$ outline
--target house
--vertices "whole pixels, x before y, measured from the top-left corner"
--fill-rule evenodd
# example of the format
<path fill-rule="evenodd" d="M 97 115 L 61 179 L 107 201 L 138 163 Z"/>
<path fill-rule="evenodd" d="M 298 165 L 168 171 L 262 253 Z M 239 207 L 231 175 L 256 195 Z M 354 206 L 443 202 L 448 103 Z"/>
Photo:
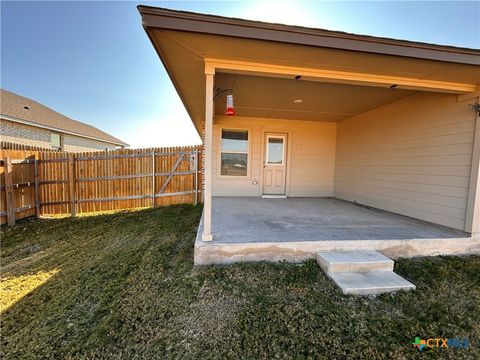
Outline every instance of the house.
<path fill-rule="evenodd" d="M 143 6 L 138 6 L 143 26 L 204 142 L 204 210 L 195 247 L 195 263 L 200 264 L 256 260 L 279 260 L 300 261 L 321 250 L 380 250 L 390 257 L 480 252 L 480 189 L 479 174 L 480 140 L 479 101 L 480 91 L 480 50 L 430 44 L 208 15 Z M 227 109 L 227 98 L 233 97 L 233 109 Z"/>
<path fill-rule="evenodd" d="M 35 101 L 13 93 L 1 88 L 0 99 L 0 130 L 2 142 L 45 148 L 49 148 L 72 152 L 83 152 L 105 150 L 112 150 L 129 145 L 93 126 L 69 118 Z"/>

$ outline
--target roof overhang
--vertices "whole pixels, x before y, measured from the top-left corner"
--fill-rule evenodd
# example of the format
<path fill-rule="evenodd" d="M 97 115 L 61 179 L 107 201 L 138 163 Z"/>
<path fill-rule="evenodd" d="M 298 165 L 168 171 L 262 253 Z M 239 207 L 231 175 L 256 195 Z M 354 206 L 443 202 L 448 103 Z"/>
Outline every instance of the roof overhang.
<path fill-rule="evenodd" d="M 292 86 L 288 81 L 273 81 L 272 78 L 293 80 L 299 74 L 304 82 L 315 82 L 322 87 L 323 94 L 330 93 L 324 88 L 330 86 L 337 93 L 342 84 L 349 85 L 350 95 L 371 93 L 372 105 L 378 106 L 383 105 L 373 99 L 379 95 L 386 103 L 418 91 L 425 91 L 464 94 L 476 91 L 480 82 L 480 50 L 437 45 L 350 34 L 341 32 L 266 23 L 150 7 L 138 6 L 143 25 L 190 116 L 199 131 L 205 112 L 205 73 L 215 73 L 217 81 L 225 85 L 230 81 L 228 76 L 240 77 L 244 84 L 252 84 L 253 77 L 261 89 L 275 88 L 278 94 Z M 248 90 L 235 89 L 235 98 L 248 98 Z M 385 93 L 392 87 L 397 90 L 396 98 Z M 276 114 L 294 114 L 293 110 L 286 108 Z M 261 109 L 255 113 L 250 111 L 251 116 L 262 114 Z M 308 83 L 310 91 L 317 91 Z M 363 101 L 369 101 L 364 95 Z"/>
<path fill-rule="evenodd" d="M 401 56 L 474 65 L 480 65 L 480 50 L 464 48 L 385 38 L 353 34 L 343 32 L 255 21 L 195 13 L 139 5 L 138 9 L 142 16 L 142 23 L 145 28 L 158 28 L 202 33 L 207 34 L 237 37 L 312 46 L 390 55 Z"/>

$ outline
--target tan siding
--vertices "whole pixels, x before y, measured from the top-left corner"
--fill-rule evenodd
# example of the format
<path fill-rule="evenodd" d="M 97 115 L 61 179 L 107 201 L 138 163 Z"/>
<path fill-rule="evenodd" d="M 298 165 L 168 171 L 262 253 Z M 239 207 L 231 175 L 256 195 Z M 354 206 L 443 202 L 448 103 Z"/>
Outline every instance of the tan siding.
<path fill-rule="evenodd" d="M 263 132 L 280 132 L 288 134 L 288 152 L 290 156 L 286 167 L 290 166 L 290 170 L 287 174 L 287 195 L 292 196 L 304 197 L 313 196 L 333 196 L 333 188 L 335 152 L 336 124 L 323 122 L 239 117 L 217 117 L 214 122 L 213 161 L 213 196 L 260 196 L 262 191 L 261 182 L 261 173 L 263 169 Z M 222 128 L 233 129 L 245 129 L 249 130 L 250 147 L 248 176 L 244 178 L 232 178 L 220 176 L 220 141 Z M 256 180 L 258 184 L 252 184 Z"/>
<path fill-rule="evenodd" d="M 475 122 L 475 113 L 467 107 L 467 102 L 457 102 L 457 96 L 446 94 L 418 93 L 403 99 L 340 122 L 338 126 L 336 167 L 335 174 L 335 196 L 344 199 L 361 203 L 459 229 L 464 229 L 472 156 Z"/>

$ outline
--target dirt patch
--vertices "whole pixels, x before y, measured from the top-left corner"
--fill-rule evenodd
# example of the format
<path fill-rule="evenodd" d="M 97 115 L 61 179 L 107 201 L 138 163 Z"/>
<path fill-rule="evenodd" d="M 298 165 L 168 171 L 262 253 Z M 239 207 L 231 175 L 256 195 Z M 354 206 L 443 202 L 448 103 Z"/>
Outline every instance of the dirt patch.
<path fill-rule="evenodd" d="M 218 336 L 230 324 L 234 323 L 246 304 L 246 300 L 222 292 L 217 290 L 213 290 L 204 285 L 201 289 L 199 294 L 198 301 L 194 303 L 190 306 L 190 312 L 177 318 L 177 321 L 180 325 L 182 334 L 186 337 L 190 338 L 211 337 Z"/>

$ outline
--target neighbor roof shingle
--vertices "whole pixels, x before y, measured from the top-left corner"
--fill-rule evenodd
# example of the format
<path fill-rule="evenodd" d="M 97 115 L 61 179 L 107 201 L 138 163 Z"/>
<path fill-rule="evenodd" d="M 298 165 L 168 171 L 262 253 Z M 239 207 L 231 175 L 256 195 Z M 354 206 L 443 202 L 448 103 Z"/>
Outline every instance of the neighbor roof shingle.
<path fill-rule="evenodd" d="M 129 146 L 126 143 L 112 136 L 93 126 L 69 118 L 35 101 L 13 93 L 4 89 L 0 89 L 0 114 L 9 117 L 27 121 L 36 124 L 41 127 L 55 128 L 60 132 L 64 131 L 70 133 L 100 140 L 122 146 Z"/>

